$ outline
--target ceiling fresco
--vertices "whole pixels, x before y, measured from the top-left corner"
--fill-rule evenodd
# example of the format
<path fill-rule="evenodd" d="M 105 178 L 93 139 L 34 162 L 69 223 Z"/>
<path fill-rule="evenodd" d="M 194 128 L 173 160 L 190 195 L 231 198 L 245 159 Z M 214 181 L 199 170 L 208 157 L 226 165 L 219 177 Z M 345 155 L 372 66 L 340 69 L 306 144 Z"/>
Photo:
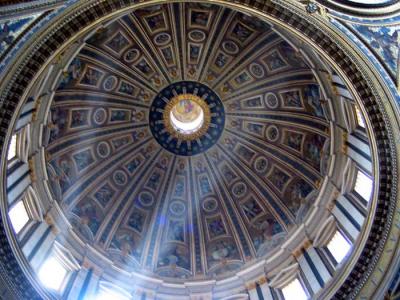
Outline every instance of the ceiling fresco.
<path fill-rule="evenodd" d="M 46 146 L 47 169 L 53 194 L 81 240 L 94 246 L 121 268 L 135 270 L 173 280 L 223 277 L 269 255 L 290 236 L 291 232 L 304 221 L 318 194 L 322 179 L 326 175 L 329 161 L 330 134 L 323 89 L 311 67 L 310 59 L 298 51 L 267 23 L 220 6 L 182 3 L 155 6 L 135 11 L 96 31 L 70 63 L 62 75 L 51 106 L 48 130 L 43 139 Z M 192 139 L 175 136 L 165 128 L 164 110 L 169 101 L 183 92 L 202 98 L 209 109 L 210 119 L 207 130 Z"/>
<path fill-rule="evenodd" d="M 4 53 L 16 39 L 28 26 L 32 24 L 32 22 L 40 16 L 40 14 L 32 14 L 34 15 L 24 16 L 16 19 L 4 20 L 0 20 L 0 58 Z"/>
<path fill-rule="evenodd" d="M 383 28 L 370 26 L 361 25 L 357 24 L 352 26 L 355 31 L 360 35 L 365 42 L 377 55 L 388 69 L 392 76 L 396 77 L 398 70 L 398 66 L 400 58 L 399 48 L 398 45 L 400 29 L 400 25 L 388 26 Z"/>

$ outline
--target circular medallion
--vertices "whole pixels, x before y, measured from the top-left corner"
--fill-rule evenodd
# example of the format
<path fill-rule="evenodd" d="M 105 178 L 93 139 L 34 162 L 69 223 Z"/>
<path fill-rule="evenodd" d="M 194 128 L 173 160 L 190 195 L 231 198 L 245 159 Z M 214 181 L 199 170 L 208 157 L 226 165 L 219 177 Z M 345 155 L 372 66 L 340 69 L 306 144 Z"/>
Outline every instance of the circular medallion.
<path fill-rule="evenodd" d="M 256 63 L 252 63 L 250 66 L 250 71 L 253 76 L 257 78 L 262 78 L 264 75 L 265 74 L 264 69 L 261 65 Z"/>
<path fill-rule="evenodd" d="M 194 30 L 189 33 L 189 38 L 192 40 L 196 42 L 202 42 L 206 37 L 205 33 L 199 30 Z"/>
<path fill-rule="evenodd" d="M 260 173 L 264 173 L 267 169 L 268 165 L 268 162 L 266 158 L 261 156 L 262 157 L 259 157 L 255 160 L 254 165 L 255 170 Z"/>
<path fill-rule="evenodd" d="M 154 197 L 150 193 L 146 192 L 141 192 L 139 196 L 139 201 L 142 206 L 147 207 L 151 206 L 152 205 L 154 201 Z"/>
<path fill-rule="evenodd" d="M 118 170 L 114 172 L 113 177 L 114 181 L 116 184 L 121 186 L 126 184 L 127 180 L 127 176 L 124 171 Z"/>
<path fill-rule="evenodd" d="M 172 84 L 161 91 L 154 99 L 150 110 L 149 119 L 150 127 L 153 135 L 160 145 L 171 152 L 175 154 L 187 156 L 194 155 L 205 151 L 217 142 L 222 133 L 224 127 L 225 119 L 224 107 L 217 94 L 208 87 L 202 84 L 194 82 L 185 81 Z"/>
<path fill-rule="evenodd" d="M 236 197 L 240 197 L 244 195 L 246 193 L 247 189 L 247 188 L 246 184 L 242 182 L 238 182 L 232 187 L 232 191 L 233 193 Z"/>
<path fill-rule="evenodd" d="M 105 109 L 103 108 L 99 108 L 97 109 L 96 109 L 93 115 L 93 119 L 94 123 L 98 125 L 102 125 L 107 119 L 107 113 Z"/>
<path fill-rule="evenodd" d="M 272 108 L 277 108 L 279 104 L 279 102 L 276 95 L 272 93 L 267 93 L 265 96 L 265 102 L 267 106 L 267 107 Z"/>
<path fill-rule="evenodd" d="M 225 52 L 229 54 L 234 55 L 238 53 L 239 52 L 239 48 L 237 44 L 235 42 L 231 41 L 225 41 L 222 46 Z"/>
<path fill-rule="evenodd" d="M 98 144 L 96 149 L 97 153 L 101 158 L 105 158 L 109 156 L 111 152 L 110 145 L 106 142 L 103 141 Z"/>
<path fill-rule="evenodd" d="M 106 78 L 103 83 L 103 88 L 107 91 L 111 91 L 116 87 L 118 80 L 116 76 L 111 75 Z"/>
<path fill-rule="evenodd" d="M 139 58 L 140 53 L 138 49 L 129 49 L 124 55 L 124 60 L 128 63 L 129 63 L 133 62 Z"/>
<path fill-rule="evenodd" d="M 212 212 L 216 210 L 218 206 L 216 199 L 212 198 L 208 198 L 204 200 L 202 204 L 203 209 L 207 212 Z"/>
<path fill-rule="evenodd" d="M 269 141 L 274 142 L 278 140 L 279 138 L 279 131 L 277 127 L 278 126 L 272 125 L 268 127 L 266 131 L 266 136 Z"/>
<path fill-rule="evenodd" d="M 169 207 L 170 212 L 174 215 L 179 216 L 180 216 L 184 213 L 186 209 L 185 204 L 181 201 L 177 200 L 173 200 L 175 201 L 172 201 Z"/>
<path fill-rule="evenodd" d="M 158 45 L 164 45 L 168 44 L 171 40 L 171 36 L 169 34 L 165 33 L 160 33 L 154 38 L 154 42 Z"/>

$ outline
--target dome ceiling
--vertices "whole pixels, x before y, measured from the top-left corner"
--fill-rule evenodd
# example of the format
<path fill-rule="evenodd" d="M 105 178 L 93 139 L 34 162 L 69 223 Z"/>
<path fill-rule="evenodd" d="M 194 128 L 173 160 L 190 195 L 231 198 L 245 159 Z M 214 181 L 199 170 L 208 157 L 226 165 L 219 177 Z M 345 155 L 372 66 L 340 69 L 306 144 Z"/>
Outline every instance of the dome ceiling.
<path fill-rule="evenodd" d="M 329 163 L 330 131 L 324 104 L 324 89 L 311 66 L 313 59 L 298 51 L 267 23 L 220 6 L 182 3 L 156 6 L 134 11 L 99 29 L 88 38 L 62 75 L 51 106 L 48 131 L 44 138 L 48 171 L 52 192 L 80 239 L 93 246 L 120 267 L 170 279 L 195 279 L 223 277 L 273 253 L 306 218 L 317 197 Z M 171 99 L 190 93 L 193 103 L 185 96 L 182 110 L 186 113 L 198 108 L 194 120 L 202 113 L 204 119 L 192 137 L 176 134 L 166 111 Z M 184 120 L 188 115 L 173 114 Z"/>

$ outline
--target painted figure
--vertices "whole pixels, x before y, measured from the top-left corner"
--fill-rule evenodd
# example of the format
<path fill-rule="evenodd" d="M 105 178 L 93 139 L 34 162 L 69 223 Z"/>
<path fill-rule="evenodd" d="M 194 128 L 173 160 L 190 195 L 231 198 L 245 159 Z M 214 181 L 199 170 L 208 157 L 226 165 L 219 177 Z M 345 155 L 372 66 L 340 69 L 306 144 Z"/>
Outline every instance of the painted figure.
<path fill-rule="evenodd" d="M 239 75 L 239 76 L 235 78 L 235 82 L 239 85 L 241 85 L 251 80 L 251 78 L 248 74 L 247 72 L 244 72 Z"/>
<path fill-rule="evenodd" d="M 109 184 L 106 184 L 100 188 L 94 195 L 95 199 L 104 207 L 106 207 L 111 200 L 115 193 L 115 191 L 111 188 Z"/>
<path fill-rule="evenodd" d="M 84 169 L 94 162 L 94 159 L 90 150 L 88 149 L 81 152 L 77 153 L 73 155 L 73 158 L 77 166 L 78 171 L 80 171 Z"/>
<path fill-rule="evenodd" d="M 141 256 L 140 255 L 139 251 L 138 253 L 138 248 L 132 234 L 125 231 L 121 231 L 116 233 L 111 243 L 111 246 L 117 249 L 121 250 L 122 254 L 125 255 L 131 255 L 137 257 Z"/>
<path fill-rule="evenodd" d="M 237 149 L 237 151 L 238 155 L 242 157 L 242 158 L 248 162 L 250 162 L 254 156 L 255 154 L 256 153 L 243 146 L 239 146 Z"/>
<path fill-rule="evenodd" d="M 270 181 L 281 191 L 282 191 L 285 185 L 288 181 L 290 178 L 290 177 L 278 169 L 274 167 L 273 171 L 269 177 Z"/>
<path fill-rule="evenodd" d="M 186 248 L 182 246 L 174 246 L 164 252 L 159 256 L 158 265 L 159 266 L 169 266 L 174 268 L 174 267 L 178 266 L 185 269 L 190 269 L 190 262 L 188 256 L 188 252 Z"/>
<path fill-rule="evenodd" d="M 136 170 L 139 165 L 140 165 L 141 161 L 140 159 L 136 157 L 137 158 L 135 158 L 126 165 L 126 167 L 130 173 L 132 173 Z"/>
<path fill-rule="evenodd" d="M 169 48 L 165 48 L 161 50 L 165 59 L 166 60 L 168 64 L 172 64 L 174 62 L 173 58 L 173 54 L 171 48 L 167 47 Z"/>
<path fill-rule="evenodd" d="M 159 29 L 166 28 L 164 17 L 162 13 L 161 13 L 151 16 L 145 18 L 148 24 L 149 28 L 153 31 L 155 31 Z"/>
<path fill-rule="evenodd" d="M 141 60 L 140 60 L 138 64 L 134 66 L 138 69 L 143 73 L 147 75 L 149 75 L 152 71 L 151 67 L 150 66 L 147 62 L 147 61 L 143 59 Z"/>
<path fill-rule="evenodd" d="M 259 124 L 249 123 L 247 125 L 247 129 L 251 132 L 258 135 L 262 135 L 264 126 Z"/>
<path fill-rule="evenodd" d="M 81 76 L 84 65 L 79 58 L 74 58 L 68 67 L 67 70 L 62 73 L 60 81 L 58 88 L 62 89 L 66 87 L 71 83 L 75 83 L 80 77 Z"/>
<path fill-rule="evenodd" d="M 225 241 L 220 241 L 211 247 L 211 258 L 215 261 L 219 261 L 229 259 L 229 258 L 233 258 L 237 251 L 237 250 L 233 244 Z"/>
<path fill-rule="evenodd" d="M 127 223 L 129 226 L 133 228 L 139 232 L 142 232 L 144 225 L 145 219 L 145 215 L 141 212 L 137 210 L 134 210 L 130 216 Z"/>
<path fill-rule="evenodd" d="M 279 52 L 275 51 L 267 56 L 265 59 L 265 61 L 271 71 L 273 71 L 287 66 L 285 62 L 278 53 Z"/>
<path fill-rule="evenodd" d="M 199 183 L 201 192 L 203 195 L 212 192 L 211 187 L 210 185 L 207 177 L 202 176 L 202 177 L 199 178 Z"/>
<path fill-rule="evenodd" d="M 314 134 L 306 138 L 304 145 L 304 154 L 306 159 L 312 163 L 312 165 L 318 169 L 320 168 L 321 159 L 322 151 L 326 138 L 316 134 Z"/>
<path fill-rule="evenodd" d="M 284 105 L 285 106 L 287 107 L 302 108 L 302 104 L 301 99 L 300 92 L 296 90 L 297 91 L 289 91 L 281 94 L 283 99 Z"/>
<path fill-rule="evenodd" d="M 244 42 L 251 36 L 252 32 L 243 25 L 241 23 L 237 23 L 234 28 L 232 32 L 233 34 L 239 41 Z"/>
<path fill-rule="evenodd" d="M 198 59 L 200 52 L 200 47 L 196 46 L 190 45 L 190 59 L 196 61 Z"/>
<path fill-rule="evenodd" d="M 154 190 L 158 190 L 157 189 L 161 179 L 161 174 L 158 172 L 154 172 L 149 179 L 146 185 L 148 187 Z"/>
<path fill-rule="evenodd" d="M 208 13 L 199 11 L 192 11 L 191 16 L 191 23 L 196 25 L 204 27 L 207 26 L 208 21 L 209 17 Z"/>
<path fill-rule="evenodd" d="M 313 108 L 313 112 L 316 116 L 320 117 L 324 117 L 324 112 L 321 104 L 319 88 L 317 85 L 309 85 L 305 88 L 304 92 L 305 100 L 307 101 L 308 105 L 312 107 Z"/>
<path fill-rule="evenodd" d="M 243 205 L 242 203 L 242 208 L 245 214 L 249 221 L 251 221 L 255 218 L 261 213 L 263 212 L 262 208 L 260 206 L 254 198 L 252 198 L 246 202 Z"/>
<path fill-rule="evenodd" d="M 88 115 L 89 117 L 89 110 L 72 110 L 71 113 L 71 128 L 79 127 L 84 126 L 89 124 Z"/>
<path fill-rule="evenodd" d="M 236 174 L 227 166 L 225 164 L 222 168 L 222 172 L 225 178 L 228 183 L 235 179 L 236 178 L 237 178 Z"/>
<path fill-rule="evenodd" d="M 185 238 L 184 237 L 184 222 L 179 220 L 170 220 L 169 225 L 167 236 L 167 238 L 168 240 L 184 242 Z"/>
<path fill-rule="evenodd" d="M 111 112 L 111 116 L 110 121 L 112 122 L 116 122 L 127 121 L 130 119 L 131 113 L 130 111 L 124 110 L 112 110 Z"/>
<path fill-rule="evenodd" d="M 301 151 L 302 142 L 303 138 L 303 134 L 298 133 L 289 131 L 289 132 L 286 133 L 285 144 L 290 147 L 296 150 L 297 151 Z"/>
<path fill-rule="evenodd" d="M 91 68 L 87 68 L 87 69 L 80 83 L 83 84 L 95 86 L 97 86 L 102 74 L 101 72 Z"/>
<path fill-rule="evenodd" d="M 178 197 L 179 197 L 183 196 L 184 192 L 184 179 L 182 178 L 178 178 L 178 179 L 175 186 L 174 195 Z"/>
<path fill-rule="evenodd" d="M 211 239 L 218 236 L 226 234 L 226 232 L 224 224 L 221 218 L 217 218 L 210 221 L 209 220 L 208 226 L 210 237 Z"/>
<path fill-rule="evenodd" d="M 128 41 L 119 31 L 112 40 L 110 40 L 107 44 L 108 47 L 112 49 L 116 52 L 118 53 L 130 43 Z"/>
<path fill-rule="evenodd" d="M 83 200 L 74 208 L 73 212 L 81 218 L 81 223 L 88 226 L 94 235 L 96 234 L 99 228 L 100 224 L 101 217 L 99 216 L 95 205 L 92 201 L 88 200 Z"/>
<path fill-rule="evenodd" d="M 216 58 L 215 63 L 215 65 L 219 68 L 223 68 L 228 61 L 228 57 L 222 53 L 219 53 Z"/>

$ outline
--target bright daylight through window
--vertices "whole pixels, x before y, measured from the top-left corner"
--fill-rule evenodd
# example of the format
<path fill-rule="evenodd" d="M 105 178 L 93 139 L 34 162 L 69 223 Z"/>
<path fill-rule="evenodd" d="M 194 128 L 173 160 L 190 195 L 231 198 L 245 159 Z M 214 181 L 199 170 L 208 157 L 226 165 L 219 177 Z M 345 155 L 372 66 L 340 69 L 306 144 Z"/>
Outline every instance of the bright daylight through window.
<path fill-rule="evenodd" d="M 356 111 L 357 123 L 360 127 L 365 128 L 365 123 L 361 112 L 359 108 L 357 106 L 355 107 Z"/>
<path fill-rule="evenodd" d="M 67 270 L 65 268 L 61 263 L 61 262 L 54 257 L 49 257 L 43 264 L 40 269 L 38 275 L 40 280 L 46 288 L 57 291 L 60 291 L 64 280 L 67 274 Z"/>
<path fill-rule="evenodd" d="M 9 160 L 13 159 L 16 155 L 16 147 L 17 145 L 16 140 L 16 135 L 14 134 L 11 139 L 9 146 L 8 152 L 7 155 L 7 159 Z"/>
<path fill-rule="evenodd" d="M 121 291 L 116 290 L 116 288 L 106 287 L 108 288 L 102 287 L 101 286 L 95 299 L 96 300 L 127 300 L 131 299 L 128 293 Z"/>
<path fill-rule="evenodd" d="M 285 300 L 307 300 L 308 298 L 299 280 L 295 279 L 290 283 L 282 289 L 282 291 Z"/>
<path fill-rule="evenodd" d="M 11 221 L 13 227 L 16 233 L 18 234 L 27 223 L 29 221 L 29 217 L 28 215 L 24 204 L 23 201 L 19 201 L 16 205 L 11 208 L 9 212 L 9 217 Z"/>
<path fill-rule="evenodd" d="M 349 251 L 351 247 L 351 245 L 338 230 L 336 232 L 328 244 L 327 247 L 330 252 L 335 259 L 337 263 L 340 263 L 345 257 Z"/>
<path fill-rule="evenodd" d="M 362 172 L 358 170 L 357 174 L 356 181 L 354 189 L 357 193 L 367 201 L 369 201 L 372 194 L 373 186 L 373 182 L 371 178 L 367 176 Z"/>

